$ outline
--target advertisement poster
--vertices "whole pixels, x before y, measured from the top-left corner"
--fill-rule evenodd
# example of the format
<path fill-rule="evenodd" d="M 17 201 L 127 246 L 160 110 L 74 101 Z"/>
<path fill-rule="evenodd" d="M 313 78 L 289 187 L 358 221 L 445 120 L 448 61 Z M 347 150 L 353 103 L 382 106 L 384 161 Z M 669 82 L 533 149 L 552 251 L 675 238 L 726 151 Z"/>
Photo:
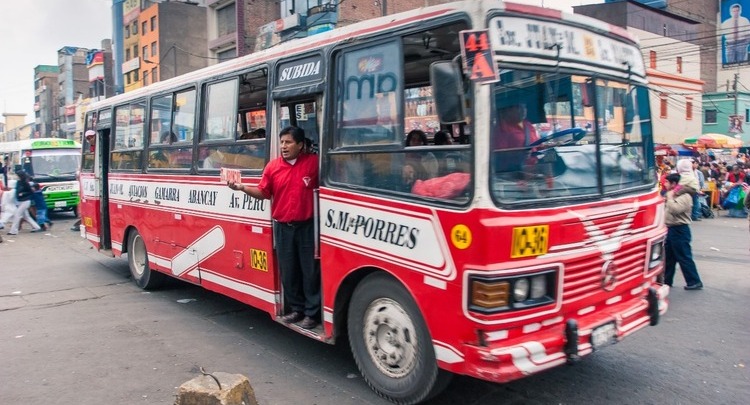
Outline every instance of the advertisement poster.
<path fill-rule="evenodd" d="M 750 45 L 750 10 L 750 0 L 720 0 L 720 16 L 719 35 L 721 39 L 722 57 L 722 64 L 725 66 L 744 64 L 748 63 L 748 49 Z"/>
<path fill-rule="evenodd" d="M 743 127 L 744 115 L 729 115 L 728 120 L 729 118 L 729 124 L 728 128 L 729 128 L 728 132 L 736 134 L 744 132 Z"/>

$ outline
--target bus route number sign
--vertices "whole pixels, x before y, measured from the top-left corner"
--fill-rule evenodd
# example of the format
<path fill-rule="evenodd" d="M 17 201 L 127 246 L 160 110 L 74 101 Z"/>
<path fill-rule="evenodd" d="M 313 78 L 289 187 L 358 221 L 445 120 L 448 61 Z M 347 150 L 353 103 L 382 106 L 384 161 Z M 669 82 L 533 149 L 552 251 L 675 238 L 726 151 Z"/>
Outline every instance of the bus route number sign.
<path fill-rule="evenodd" d="M 251 268 L 261 271 L 268 272 L 268 263 L 267 252 L 262 250 L 250 249 L 251 263 Z"/>
<path fill-rule="evenodd" d="M 498 71 L 493 61 L 493 53 L 489 36 L 489 30 L 464 30 L 460 32 L 462 58 L 464 62 L 464 70 L 471 80 L 477 82 L 493 82 L 499 80 Z"/>
<path fill-rule="evenodd" d="M 541 255 L 547 253 L 548 245 L 549 225 L 537 225 L 539 226 L 519 227 L 513 228 L 511 258 L 517 258 Z"/>

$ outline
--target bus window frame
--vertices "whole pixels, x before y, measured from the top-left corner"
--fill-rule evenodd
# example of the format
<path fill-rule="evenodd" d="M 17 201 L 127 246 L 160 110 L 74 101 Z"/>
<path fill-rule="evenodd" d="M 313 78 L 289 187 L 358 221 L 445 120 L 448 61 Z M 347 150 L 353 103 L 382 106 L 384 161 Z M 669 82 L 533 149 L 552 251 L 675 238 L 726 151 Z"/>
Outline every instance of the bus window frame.
<path fill-rule="evenodd" d="M 201 82 L 200 87 L 201 97 L 199 101 L 199 136 L 195 143 L 195 152 L 193 160 L 197 173 L 207 175 L 214 175 L 220 171 L 220 167 L 203 167 L 208 156 L 201 158 L 204 150 L 215 151 L 222 150 L 237 154 L 246 149 L 251 148 L 255 145 L 263 145 L 264 149 L 263 155 L 255 158 L 261 158 L 262 162 L 256 167 L 240 167 L 239 170 L 252 176 L 259 176 L 269 161 L 268 128 L 268 118 L 270 98 L 269 90 L 271 77 L 268 73 L 269 69 L 268 64 L 260 64 L 240 71 Z M 235 79 L 237 83 L 234 106 L 234 123 L 235 133 L 233 137 L 214 139 L 205 139 L 205 132 L 208 103 L 207 87 L 212 85 L 231 81 Z M 258 90 L 265 93 L 262 106 L 255 105 L 249 108 L 240 104 L 239 98 L 246 75 L 254 75 L 261 73 L 256 78 L 265 78 L 265 87 Z M 240 120 L 243 124 L 243 130 L 245 130 L 245 117 L 239 118 L 249 111 L 265 111 L 266 123 L 263 128 L 266 132 L 266 138 L 250 139 L 240 139 L 241 134 L 236 133 Z"/>
<path fill-rule="evenodd" d="M 474 141 L 467 144 L 455 143 L 449 146 L 439 147 L 432 145 L 422 149 L 441 153 L 448 151 L 467 154 L 468 172 L 471 177 L 464 196 L 452 199 L 434 198 L 396 190 L 391 187 L 373 186 L 369 176 L 367 182 L 360 183 L 335 180 L 332 175 L 336 165 L 333 161 L 341 156 L 349 156 L 355 159 L 360 159 L 375 155 L 390 154 L 392 159 L 404 160 L 406 152 L 404 142 L 406 131 L 405 113 L 406 103 L 405 90 L 409 88 L 430 86 L 429 69 L 423 81 L 407 82 L 404 38 L 441 28 L 464 25 L 467 30 L 471 25 L 471 21 L 465 16 L 452 16 L 447 19 L 437 19 L 433 24 L 391 32 L 387 37 L 377 37 L 354 44 L 337 45 L 331 49 L 329 78 L 330 82 L 328 107 L 330 112 L 327 118 L 331 129 L 325 143 L 326 152 L 323 161 L 322 181 L 337 188 L 348 189 L 367 194 L 394 196 L 403 200 L 416 200 L 423 204 L 456 207 L 469 207 L 473 198 L 475 177 L 474 162 L 475 153 Z M 342 70 L 343 57 L 347 54 L 393 42 L 397 45 L 401 76 L 396 90 L 397 96 L 397 120 L 394 131 L 404 133 L 404 138 L 385 143 L 363 143 L 344 145 L 340 144 L 341 123 L 343 107 L 339 105 L 343 96 L 342 91 L 337 84 Z"/>
<path fill-rule="evenodd" d="M 126 103 L 112 105 L 112 120 L 110 140 L 109 165 L 111 171 L 118 172 L 141 172 L 146 169 L 145 152 L 145 148 L 147 143 L 146 134 L 148 119 L 146 115 L 150 107 L 149 100 L 145 97 L 141 97 Z M 141 145 L 137 147 L 116 148 L 117 134 L 117 113 L 118 109 L 127 106 L 129 110 L 129 117 L 133 117 L 130 111 L 133 105 L 142 105 L 144 110 L 144 114 L 141 125 L 142 132 L 141 136 L 142 140 Z M 138 155 L 138 159 L 132 159 L 133 162 L 140 161 L 139 164 L 129 168 L 122 168 L 115 165 L 114 154 L 120 154 L 133 156 Z"/>
<path fill-rule="evenodd" d="M 158 172 L 181 173 L 193 172 L 195 157 L 195 147 L 196 139 L 200 136 L 201 132 L 199 118 L 202 113 L 200 109 L 201 97 L 200 85 L 191 83 L 173 90 L 152 95 L 148 99 L 148 124 L 147 128 L 149 132 L 148 141 L 144 146 L 143 160 L 145 161 L 143 168 L 145 172 Z M 174 132 L 175 106 L 177 98 L 177 94 L 190 92 L 195 91 L 195 108 L 193 114 L 193 138 L 189 141 L 180 140 Z M 167 97 L 171 97 L 169 116 L 169 131 L 176 136 L 176 140 L 170 143 L 153 143 L 151 138 L 152 118 L 151 114 L 153 105 L 153 100 Z M 173 153 L 188 152 L 188 149 L 191 157 L 189 165 L 181 167 L 168 164 L 162 167 L 156 165 L 152 165 L 152 156 L 159 153 L 170 155 Z M 165 156 L 163 160 L 169 162 L 169 157 Z"/>

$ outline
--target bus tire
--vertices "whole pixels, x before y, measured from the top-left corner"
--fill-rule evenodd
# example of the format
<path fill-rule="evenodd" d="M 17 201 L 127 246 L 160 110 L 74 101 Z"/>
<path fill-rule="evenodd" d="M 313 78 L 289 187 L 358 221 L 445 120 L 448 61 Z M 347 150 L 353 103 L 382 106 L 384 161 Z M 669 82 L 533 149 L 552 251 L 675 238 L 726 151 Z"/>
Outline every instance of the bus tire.
<path fill-rule="evenodd" d="M 72 211 L 74 217 L 77 218 L 79 217 L 79 206 L 77 205 L 73 207 L 71 211 Z"/>
<path fill-rule="evenodd" d="M 450 381 L 452 374 L 438 368 L 430 334 L 417 306 L 410 294 L 401 284 L 384 274 L 376 273 L 367 277 L 358 285 L 353 294 L 348 313 L 348 332 L 350 344 L 356 364 L 368 385 L 382 397 L 399 404 L 414 404 L 432 397 L 440 393 Z"/>
<path fill-rule="evenodd" d="M 129 233 L 128 240 L 128 262 L 131 274 L 135 283 L 141 288 L 147 290 L 158 288 L 163 282 L 165 277 L 164 274 L 151 270 L 149 264 L 147 251 L 144 240 L 137 231 L 134 230 Z"/>

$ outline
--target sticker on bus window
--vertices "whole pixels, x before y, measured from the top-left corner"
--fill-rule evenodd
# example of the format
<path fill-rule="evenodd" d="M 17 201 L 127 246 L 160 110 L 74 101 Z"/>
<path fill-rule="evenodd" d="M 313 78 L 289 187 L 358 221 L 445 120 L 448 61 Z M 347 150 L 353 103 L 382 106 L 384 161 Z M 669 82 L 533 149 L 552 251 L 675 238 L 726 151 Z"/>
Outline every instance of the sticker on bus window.
<path fill-rule="evenodd" d="M 267 252 L 262 250 L 250 249 L 251 264 L 251 268 L 257 270 L 266 272 L 268 271 L 268 267 Z"/>
<path fill-rule="evenodd" d="M 539 226 L 519 227 L 513 228 L 511 258 L 516 258 L 543 255 L 547 253 L 548 245 L 548 241 L 549 225 L 537 225 Z"/>

